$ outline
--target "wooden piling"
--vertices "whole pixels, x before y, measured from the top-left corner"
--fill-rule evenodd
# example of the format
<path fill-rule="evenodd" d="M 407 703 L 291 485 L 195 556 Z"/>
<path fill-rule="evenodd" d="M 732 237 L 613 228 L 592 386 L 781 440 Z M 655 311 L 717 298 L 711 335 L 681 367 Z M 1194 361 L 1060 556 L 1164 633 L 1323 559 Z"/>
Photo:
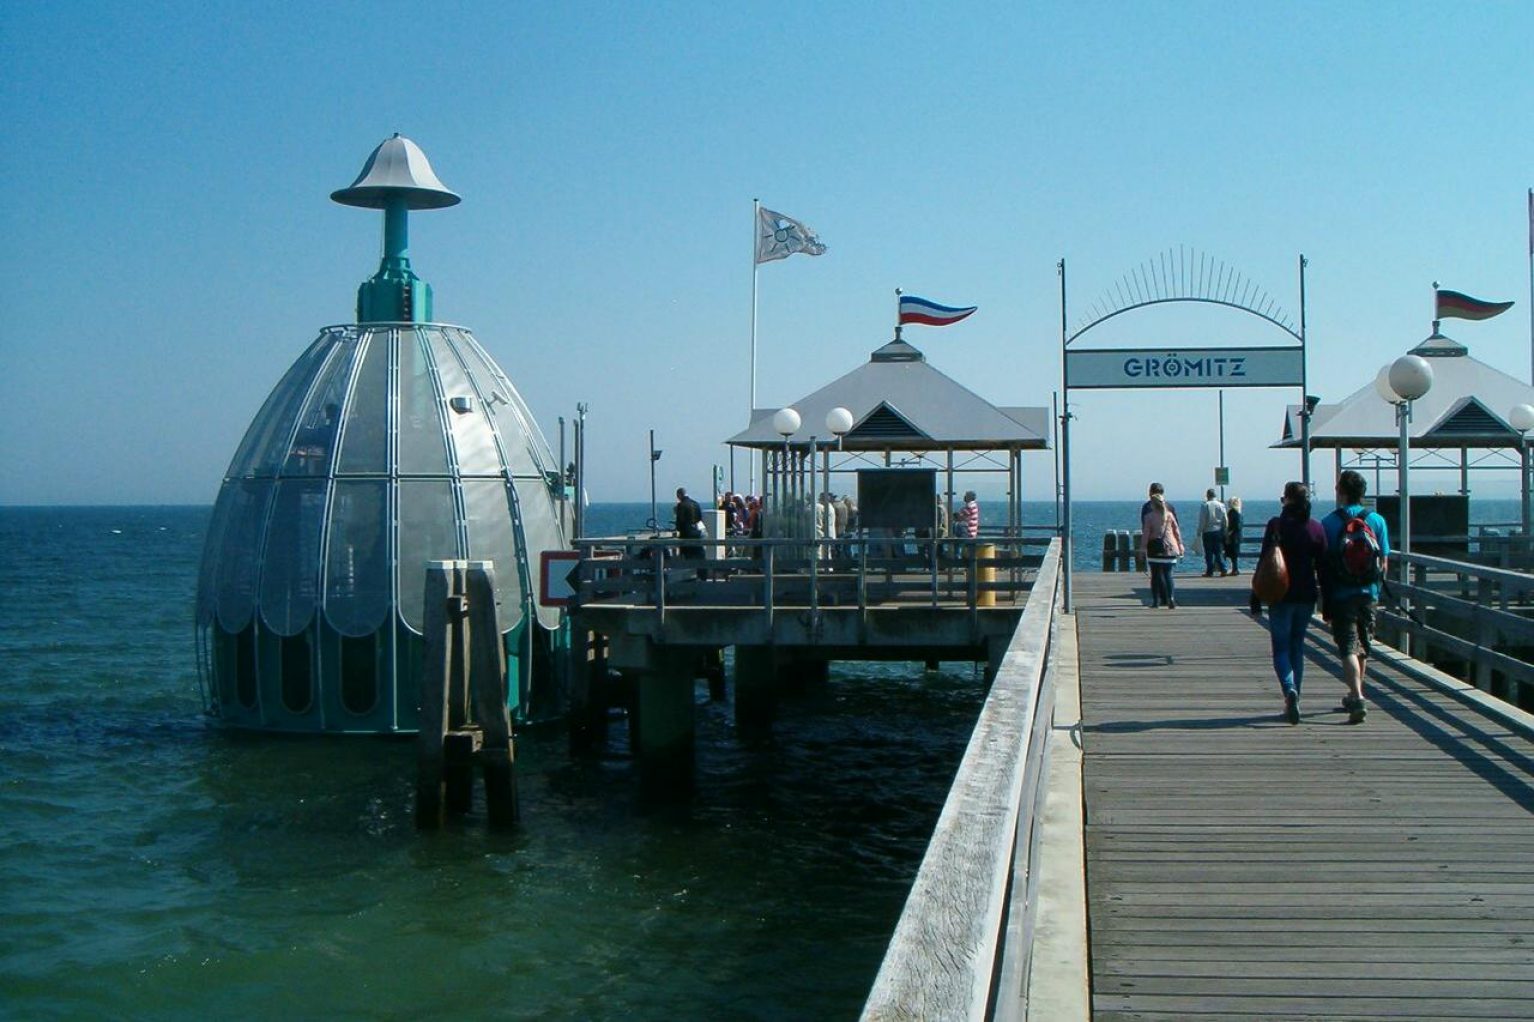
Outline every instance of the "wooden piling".
<path fill-rule="evenodd" d="M 425 579 L 424 638 L 415 822 L 420 829 L 440 829 L 447 812 L 464 815 L 472 806 L 474 765 L 479 764 L 485 776 L 487 816 L 492 827 L 514 824 L 518 815 L 509 713 L 507 709 L 506 664 L 495 601 L 493 568 L 490 562 L 430 562 Z"/>
<path fill-rule="evenodd" d="M 471 648 L 472 657 L 470 671 L 476 716 L 483 739 L 480 759 L 484 778 L 487 816 L 490 827 L 505 827 L 517 823 L 519 813 L 514 766 L 514 752 L 508 706 L 506 663 L 502 648 L 498 612 L 494 596 L 494 568 L 490 561 L 469 562 L 466 580 L 471 634 L 479 639 Z"/>
<path fill-rule="evenodd" d="M 444 743 L 448 729 L 448 688 L 452 667 L 453 647 L 448 602 L 452 594 L 454 562 L 430 562 L 425 576 L 424 645 L 418 739 L 418 764 L 416 794 L 416 824 L 421 829 L 436 829 L 442 827 L 445 808 Z"/>

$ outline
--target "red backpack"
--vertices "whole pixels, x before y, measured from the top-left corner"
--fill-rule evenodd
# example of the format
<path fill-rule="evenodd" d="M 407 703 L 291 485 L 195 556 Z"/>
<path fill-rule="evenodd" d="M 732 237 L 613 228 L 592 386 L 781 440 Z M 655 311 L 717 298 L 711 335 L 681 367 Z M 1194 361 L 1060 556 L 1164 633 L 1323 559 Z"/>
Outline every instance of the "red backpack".
<path fill-rule="evenodd" d="M 1334 577 L 1339 581 L 1360 587 L 1370 586 L 1379 582 L 1383 575 L 1383 551 L 1377 535 L 1365 520 L 1366 511 L 1357 515 L 1348 516 L 1344 521 L 1333 558 Z"/>

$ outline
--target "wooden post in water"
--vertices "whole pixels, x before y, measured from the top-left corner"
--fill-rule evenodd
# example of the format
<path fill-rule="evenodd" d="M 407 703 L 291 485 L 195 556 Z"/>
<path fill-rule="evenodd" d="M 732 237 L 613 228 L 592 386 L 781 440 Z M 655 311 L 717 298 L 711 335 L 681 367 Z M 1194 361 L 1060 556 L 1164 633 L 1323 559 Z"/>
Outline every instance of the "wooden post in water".
<path fill-rule="evenodd" d="M 418 770 L 416 792 L 416 823 L 420 829 L 437 829 L 442 826 L 445 807 L 444 744 L 448 726 L 448 689 L 452 666 L 453 641 L 448 606 L 454 587 L 454 561 L 439 561 L 428 564 L 424 585 L 424 647 L 418 739 Z"/>
<path fill-rule="evenodd" d="M 517 808 L 510 724 L 507 708 L 506 669 L 494 592 L 493 569 L 489 562 L 438 561 L 429 563 L 425 581 L 424 640 L 415 821 L 419 829 L 439 829 L 447 813 L 464 814 L 471 808 L 474 768 L 479 763 L 485 774 L 487 814 L 492 827 L 516 822 Z"/>
<path fill-rule="evenodd" d="M 470 686 L 470 658 L 473 645 L 473 629 L 469 617 L 464 562 L 442 562 L 451 565 L 451 592 L 445 604 L 450 655 L 448 662 L 446 706 L 447 729 L 443 746 L 443 775 L 448 815 L 464 815 L 472 808 L 475 757 L 479 749 L 479 733 L 470 728 L 469 690 Z"/>
<path fill-rule="evenodd" d="M 514 754 L 507 700 L 506 662 L 501 646 L 502 639 L 495 599 L 493 563 L 486 561 L 468 562 L 466 584 L 472 635 L 478 640 L 471 649 L 471 676 L 475 710 L 483 740 L 480 761 L 484 777 L 487 817 L 491 827 L 504 827 L 516 824 L 519 814 L 514 768 Z"/>

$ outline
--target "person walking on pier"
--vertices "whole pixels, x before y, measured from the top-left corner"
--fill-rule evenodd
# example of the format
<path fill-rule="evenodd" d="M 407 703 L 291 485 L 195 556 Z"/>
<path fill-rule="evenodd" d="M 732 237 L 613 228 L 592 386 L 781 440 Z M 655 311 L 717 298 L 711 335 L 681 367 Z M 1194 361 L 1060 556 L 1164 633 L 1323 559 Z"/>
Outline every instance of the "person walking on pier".
<path fill-rule="evenodd" d="M 1225 506 L 1217 499 L 1215 489 L 1206 490 L 1206 498 L 1200 509 L 1198 527 L 1205 560 L 1204 577 L 1213 577 L 1217 570 L 1222 577 L 1227 574 L 1224 559 L 1224 546 L 1227 515 Z"/>
<path fill-rule="evenodd" d="M 1329 624 L 1341 659 L 1348 692 L 1343 698 L 1341 708 L 1348 712 L 1350 724 L 1362 723 L 1366 716 L 1363 685 L 1375 624 L 1375 608 L 1390 553 L 1386 522 L 1379 514 L 1362 506 L 1368 488 L 1365 478 L 1356 470 L 1346 470 L 1337 478 L 1336 493 L 1338 507 L 1323 519 L 1328 552 L 1322 576 L 1322 616 Z"/>
<path fill-rule="evenodd" d="M 1259 565 L 1275 545 L 1281 552 L 1288 571 L 1289 585 L 1284 597 L 1270 606 L 1269 623 L 1273 666 L 1281 687 L 1287 721 L 1294 726 L 1300 722 L 1300 697 L 1303 677 L 1305 636 L 1320 592 L 1320 574 L 1328 541 L 1321 524 L 1312 518 L 1309 488 L 1303 482 L 1288 482 L 1283 493 L 1281 514 L 1269 521 L 1264 534 Z"/>
<path fill-rule="evenodd" d="M 1227 506 L 1227 520 L 1225 542 L 1225 550 L 1230 566 L 1229 574 L 1233 576 L 1239 575 L 1238 565 L 1242 538 L 1242 501 L 1240 497 L 1232 497 Z"/>
<path fill-rule="evenodd" d="M 1176 609 L 1173 575 L 1174 568 L 1184 551 L 1180 528 L 1174 508 L 1166 502 L 1160 483 L 1152 485 L 1142 518 L 1139 551 L 1146 559 L 1150 576 L 1153 608 L 1164 605 L 1169 609 Z"/>

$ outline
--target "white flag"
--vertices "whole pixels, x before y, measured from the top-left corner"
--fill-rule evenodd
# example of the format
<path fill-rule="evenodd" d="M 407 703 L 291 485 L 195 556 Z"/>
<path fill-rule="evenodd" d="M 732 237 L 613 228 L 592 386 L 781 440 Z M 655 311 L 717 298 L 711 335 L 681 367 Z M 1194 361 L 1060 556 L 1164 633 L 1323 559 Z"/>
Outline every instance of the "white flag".
<path fill-rule="evenodd" d="M 763 207 L 759 209 L 758 234 L 755 253 L 756 264 L 783 259 L 797 252 L 817 257 L 826 251 L 826 247 L 818 238 L 812 229 L 792 218 Z"/>

